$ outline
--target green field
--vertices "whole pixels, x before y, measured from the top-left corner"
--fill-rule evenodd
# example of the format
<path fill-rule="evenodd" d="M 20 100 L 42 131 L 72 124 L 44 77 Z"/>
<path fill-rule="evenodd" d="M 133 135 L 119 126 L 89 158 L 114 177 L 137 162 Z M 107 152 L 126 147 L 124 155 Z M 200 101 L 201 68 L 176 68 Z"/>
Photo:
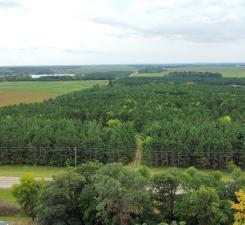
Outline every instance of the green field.
<path fill-rule="evenodd" d="M 93 80 L 89 80 L 87 81 L 50 81 L 52 82 L 46 81 L 36 81 L 16 82 L 0 82 L 0 91 L 24 92 L 36 92 L 40 93 L 42 92 L 46 93 L 63 94 L 74 91 L 77 91 L 83 89 L 89 88 L 97 84 L 105 84 L 109 82 L 105 81 Z"/>
<path fill-rule="evenodd" d="M 93 86 L 98 84 L 101 85 L 107 84 L 108 81 L 91 80 L 93 81 L 66 81 L 44 82 L 35 81 L 23 82 L 0 82 L 0 106 L 22 103 L 39 102 L 50 98 L 54 98 L 61 94 L 65 94 L 71 92 L 93 87 Z"/>
<path fill-rule="evenodd" d="M 37 166 L 18 166 L 13 165 L 9 166 L 0 166 L 0 176 L 13 177 L 23 176 L 23 175 L 27 174 L 31 174 L 36 177 L 50 177 L 64 173 L 66 170 L 66 168 L 51 167 Z"/>
<path fill-rule="evenodd" d="M 202 66 L 187 66 L 183 67 L 170 68 L 167 72 L 155 73 L 138 73 L 134 76 L 137 77 L 161 77 L 166 75 L 167 73 L 172 72 L 192 71 L 201 72 L 209 72 L 220 73 L 224 76 L 222 77 L 236 77 L 240 78 L 241 77 L 245 77 L 245 66 Z"/>

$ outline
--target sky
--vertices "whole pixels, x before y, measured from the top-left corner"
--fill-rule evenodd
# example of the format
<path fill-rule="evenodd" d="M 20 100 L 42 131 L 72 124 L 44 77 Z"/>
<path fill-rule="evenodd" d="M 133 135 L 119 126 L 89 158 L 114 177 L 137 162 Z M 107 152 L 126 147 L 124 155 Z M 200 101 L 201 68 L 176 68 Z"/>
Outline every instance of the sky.
<path fill-rule="evenodd" d="M 245 0 L 0 0 L 0 66 L 21 65 L 78 65 L 105 64 L 172 63 L 209 63 L 232 62 L 245 62 Z"/>

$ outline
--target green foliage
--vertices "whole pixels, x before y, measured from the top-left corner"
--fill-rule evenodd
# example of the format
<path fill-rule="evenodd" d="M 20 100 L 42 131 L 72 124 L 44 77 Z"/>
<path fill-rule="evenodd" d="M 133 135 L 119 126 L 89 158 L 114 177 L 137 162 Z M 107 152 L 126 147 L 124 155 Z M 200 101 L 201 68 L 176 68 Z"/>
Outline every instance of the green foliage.
<path fill-rule="evenodd" d="M 164 172 L 159 174 L 154 175 L 152 178 L 152 190 L 154 190 L 156 198 L 156 202 L 158 206 L 159 204 L 159 208 L 161 215 L 168 219 L 170 221 L 174 218 L 173 213 L 174 202 L 176 197 L 177 192 L 180 187 L 180 176 L 179 172 L 175 168 L 171 168 Z"/>
<path fill-rule="evenodd" d="M 207 225 L 230 224 L 229 213 L 231 214 L 230 206 L 230 202 L 225 202 L 220 200 L 219 196 L 215 189 L 210 187 L 200 186 L 200 188 L 194 191 L 179 198 L 175 205 L 175 214 L 179 219 L 184 220 L 189 222 L 186 224 L 195 225 L 197 224 L 202 225 Z M 228 212 L 223 208 L 224 204 L 228 205 Z"/>
<path fill-rule="evenodd" d="M 241 177 L 242 173 L 241 169 L 238 167 L 239 168 L 235 168 L 232 172 L 231 175 L 233 178 L 234 179 Z"/>
<path fill-rule="evenodd" d="M 120 164 L 109 164 L 100 169 L 92 179 L 94 180 L 93 185 L 98 195 L 96 199 L 97 203 L 97 207 L 96 208 L 98 212 L 97 215 L 101 220 L 103 224 L 129 224 L 134 223 L 139 220 L 144 216 L 145 210 L 147 205 L 150 204 L 150 197 L 149 193 L 145 189 L 147 184 L 147 180 L 137 172 L 130 171 L 126 169 Z"/>
<path fill-rule="evenodd" d="M 231 161 L 229 163 L 228 161 L 227 168 L 228 172 L 230 172 L 230 173 L 235 169 L 238 167 L 233 163 L 235 162 Z"/>
<path fill-rule="evenodd" d="M 78 166 L 77 170 L 71 169 L 65 174 L 55 177 L 41 186 L 42 188 L 37 190 L 32 188 L 39 182 L 28 176 L 24 179 L 29 181 L 23 186 L 23 179 L 20 185 L 23 192 L 18 192 L 26 204 L 29 200 L 32 204 L 23 205 L 34 208 L 35 222 L 39 225 L 98 225 L 105 224 L 112 225 L 116 224 L 120 225 L 143 224 L 152 225 L 159 224 L 163 224 L 180 225 L 184 224 L 189 225 L 230 225 L 233 221 L 233 212 L 231 208 L 231 200 L 237 199 L 234 193 L 244 187 L 244 181 L 243 177 L 235 178 L 228 181 L 222 181 L 219 172 L 207 173 L 202 172 L 193 167 L 188 168 L 184 171 L 173 168 L 168 169 L 163 173 L 157 174 L 152 177 L 149 176 L 147 167 L 143 166 L 136 171 L 128 168 L 119 163 L 113 163 L 104 165 L 99 162 L 88 162 Z M 35 204 L 31 201 L 35 199 Z M 30 197 L 34 194 L 34 198 Z"/>
<path fill-rule="evenodd" d="M 244 127 L 245 110 L 243 110 L 243 104 L 245 93 L 243 87 L 203 85 L 191 85 L 183 83 L 179 84 L 130 79 L 114 81 L 113 87 L 97 87 L 61 96 L 56 99 L 34 104 L 24 104 L 16 106 L 0 108 L 0 140 L 2 148 L 1 163 L 12 163 L 65 166 L 65 162 L 74 162 L 74 147 L 77 147 L 78 163 L 82 163 L 91 160 L 103 162 L 118 162 L 129 163 L 135 156 L 135 137 L 138 133 L 142 138 L 143 146 L 142 156 L 143 162 L 149 166 L 167 166 L 186 167 L 192 165 L 198 168 L 206 168 L 210 169 L 219 168 L 224 169 L 229 161 L 233 161 L 237 165 L 241 167 L 245 166 L 244 137 Z M 230 115 L 225 120 L 232 118 L 232 122 L 219 122 L 225 115 Z"/>
<path fill-rule="evenodd" d="M 117 119 L 110 119 L 107 123 L 109 127 L 111 127 L 121 125 L 121 121 Z"/>
<path fill-rule="evenodd" d="M 40 192 L 42 189 L 43 185 L 43 181 L 36 181 L 32 175 L 25 175 L 20 178 L 20 184 L 14 185 L 12 189 L 12 192 L 17 202 L 21 207 L 21 208 L 26 215 L 32 217 L 30 218 L 34 219 L 36 215 L 36 208 L 38 205 L 39 196 Z"/>
<path fill-rule="evenodd" d="M 224 124 L 227 124 L 232 122 L 232 120 L 230 116 L 228 115 L 225 116 L 221 118 L 220 117 L 220 122 Z"/>
<path fill-rule="evenodd" d="M 103 165 L 102 163 L 96 162 L 89 162 L 79 165 L 77 169 L 76 168 L 76 172 L 83 176 L 87 182 L 88 182 L 91 176 L 96 174 L 96 173 Z"/>
<path fill-rule="evenodd" d="M 138 169 L 138 171 L 142 176 L 146 178 L 150 178 L 150 174 L 151 176 L 149 168 L 147 166 L 143 165 L 141 165 Z"/>
<path fill-rule="evenodd" d="M 152 137 L 148 136 L 143 140 L 143 145 L 150 145 L 152 143 L 153 139 Z"/>
<path fill-rule="evenodd" d="M 193 192 L 190 197 L 190 212 L 192 213 L 194 218 L 196 218 L 198 224 L 203 225 L 209 224 L 210 225 L 216 225 L 221 224 L 226 222 L 226 217 L 223 213 L 220 208 L 220 200 L 218 195 L 214 188 L 206 188 L 202 185 L 198 190 Z"/>
<path fill-rule="evenodd" d="M 89 225 L 104 224 L 127 224 L 138 223 L 142 224 L 149 214 L 151 202 L 150 193 L 144 188 L 148 185 L 148 180 L 137 172 L 127 169 L 121 164 L 116 163 L 104 165 L 94 162 L 80 165 L 77 170 L 58 177 L 55 177 L 53 181 L 48 182 L 44 187 L 41 193 L 37 210 L 37 215 L 36 222 L 40 225 L 56 225 L 61 224 L 74 225 L 85 224 Z"/>
<path fill-rule="evenodd" d="M 83 177 L 77 173 L 71 172 L 68 174 L 54 178 L 54 180 L 47 183 L 43 189 L 41 193 L 39 201 L 39 205 L 37 208 L 37 213 L 36 220 L 37 224 L 42 225 L 83 225 L 82 218 L 82 211 L 79 205 L 78 201 L 80 193 L 83 189 L 84 184 L 85 182 Z"/>

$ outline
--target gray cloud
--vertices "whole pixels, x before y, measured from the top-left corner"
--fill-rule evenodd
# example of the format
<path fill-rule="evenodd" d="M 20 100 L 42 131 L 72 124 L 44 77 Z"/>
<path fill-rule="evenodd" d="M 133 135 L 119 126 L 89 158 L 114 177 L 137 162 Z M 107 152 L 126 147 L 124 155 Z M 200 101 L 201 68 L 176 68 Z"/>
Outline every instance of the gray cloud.
<path fill-rule="evenodd" d="M 138 26 L 134 24 L 130 24 L 125 22 L 109 18 L 96 18 L 88 19 L 92 22 L 98 24 L 111 26 L 120 30 L 123 34 L 114 35 L 120 38 L 137 36 L 146 37 L 163 37 L 169 39 L 181 39 L 186 41 L 201 42 L 213 42 L 232 41 L 241 39 L 245 39 L 245 29 L 244 31 L 245 23 L 244 19 L 238 22 L 231 19 L 232 18 L 220 17 L 219 15 L 215 15 L 211 16 L 206 20 L 205 19 L 209 15 L 204 15 L 203 21 L 192 21 L 187 17 L 183 18 L 177 22 L 173 23 L 162 23 L 155 24 L 151 26 L 145 27 Z"/>
<path fill-rule="evenodd" d="M 160 37 L 173 40 L 174 39 L 195 42 L 213 43 L 222 42 L 241 40 L 245 39 L 245 14 L 243 13 L 245 8 L 245 0 L 239 0 L 222 1 L 218 0 L 199 0 L 198 2 L 195 0 L 184 0 L 166 3 L 157 1 L 155 2 L 159 4 L 153 4 L 130 16 L 128 15 L 114 18 L 98 17 L 89 19 L 91 22 L 102 25 L 107 25 L 116 28 L 120 33 L 113 36 L 118 38 L 133 37 L 146 37 L 150 38 L 155 37 Z"/>

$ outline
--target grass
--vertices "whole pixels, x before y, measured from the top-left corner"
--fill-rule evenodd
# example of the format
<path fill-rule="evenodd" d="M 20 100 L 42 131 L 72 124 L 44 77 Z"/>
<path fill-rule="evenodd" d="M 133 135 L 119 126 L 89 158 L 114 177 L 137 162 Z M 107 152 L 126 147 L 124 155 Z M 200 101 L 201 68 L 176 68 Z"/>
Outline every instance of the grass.
<path fill-rule="evenodd" d="M 64 173 L 66 170 L 66 168 L 51 167 L 37 166 L 19 166 L 12 165 L 8 166 L 0 166 L 0 176 L 11 177 L 17 177 L 22 176 L 26 174 L 31 174 L 36 177 L 50 177 Z"/>
<path fill-rule="evenodd" d="M 229 77 L 233 78 L 238 77 L 245 77 L 245 66 L 189 66 L 187 67 L 183 67 L 169 68 L 167 72 L 155 73 L 138 73 L 134 76 L 139 77 L 161 77 L 165 76 L 168 72 L 177 72 L 188 71 L 207 72 L 211 72 L 220 73 L 224 76 L 222 77 Z"/>
<path fill-rule="evenodd" d="M 11 189 L 2 189 L 1 187 L 0 192 L 0 199 L 1 207 L 7 206 L 5 207 L 11 207 L 11 209 L 16 209 L 18 212 L 18 208 L 19 208 L 15 198 L 12 194 L 11 191 Z M 16 222 L 24 219 L 26 222 L 26 218 L 23 217 L 19 215 L 12 215 L 14 216 L 6 215 L 0 215 L 0 221 L 15 222 L 16 220 Z M 24 224 L 26 224 L 25 222 Z"/>
<path fill-rule="evenodd" d="M 104 85 L 102 84 L 107 84 L 108 81 L 103 81 L 94 80 L 90 81 L 65 81 L 43 82 L 39 81 L 17 82 L 0 82 L 0 106 L 3 106 L 13 104 L 24 103 L 37 102 L 56 97 L 59 95 L 64 94 L 71 92 L 89 88 L 97 84 Z"/>
<path fill-rule="evenodd" d="M 0 202 L 16 203 L 16 200 L 12 194 L 10 189 L 2 189 L 1 187 L 0 192 Z"/>

